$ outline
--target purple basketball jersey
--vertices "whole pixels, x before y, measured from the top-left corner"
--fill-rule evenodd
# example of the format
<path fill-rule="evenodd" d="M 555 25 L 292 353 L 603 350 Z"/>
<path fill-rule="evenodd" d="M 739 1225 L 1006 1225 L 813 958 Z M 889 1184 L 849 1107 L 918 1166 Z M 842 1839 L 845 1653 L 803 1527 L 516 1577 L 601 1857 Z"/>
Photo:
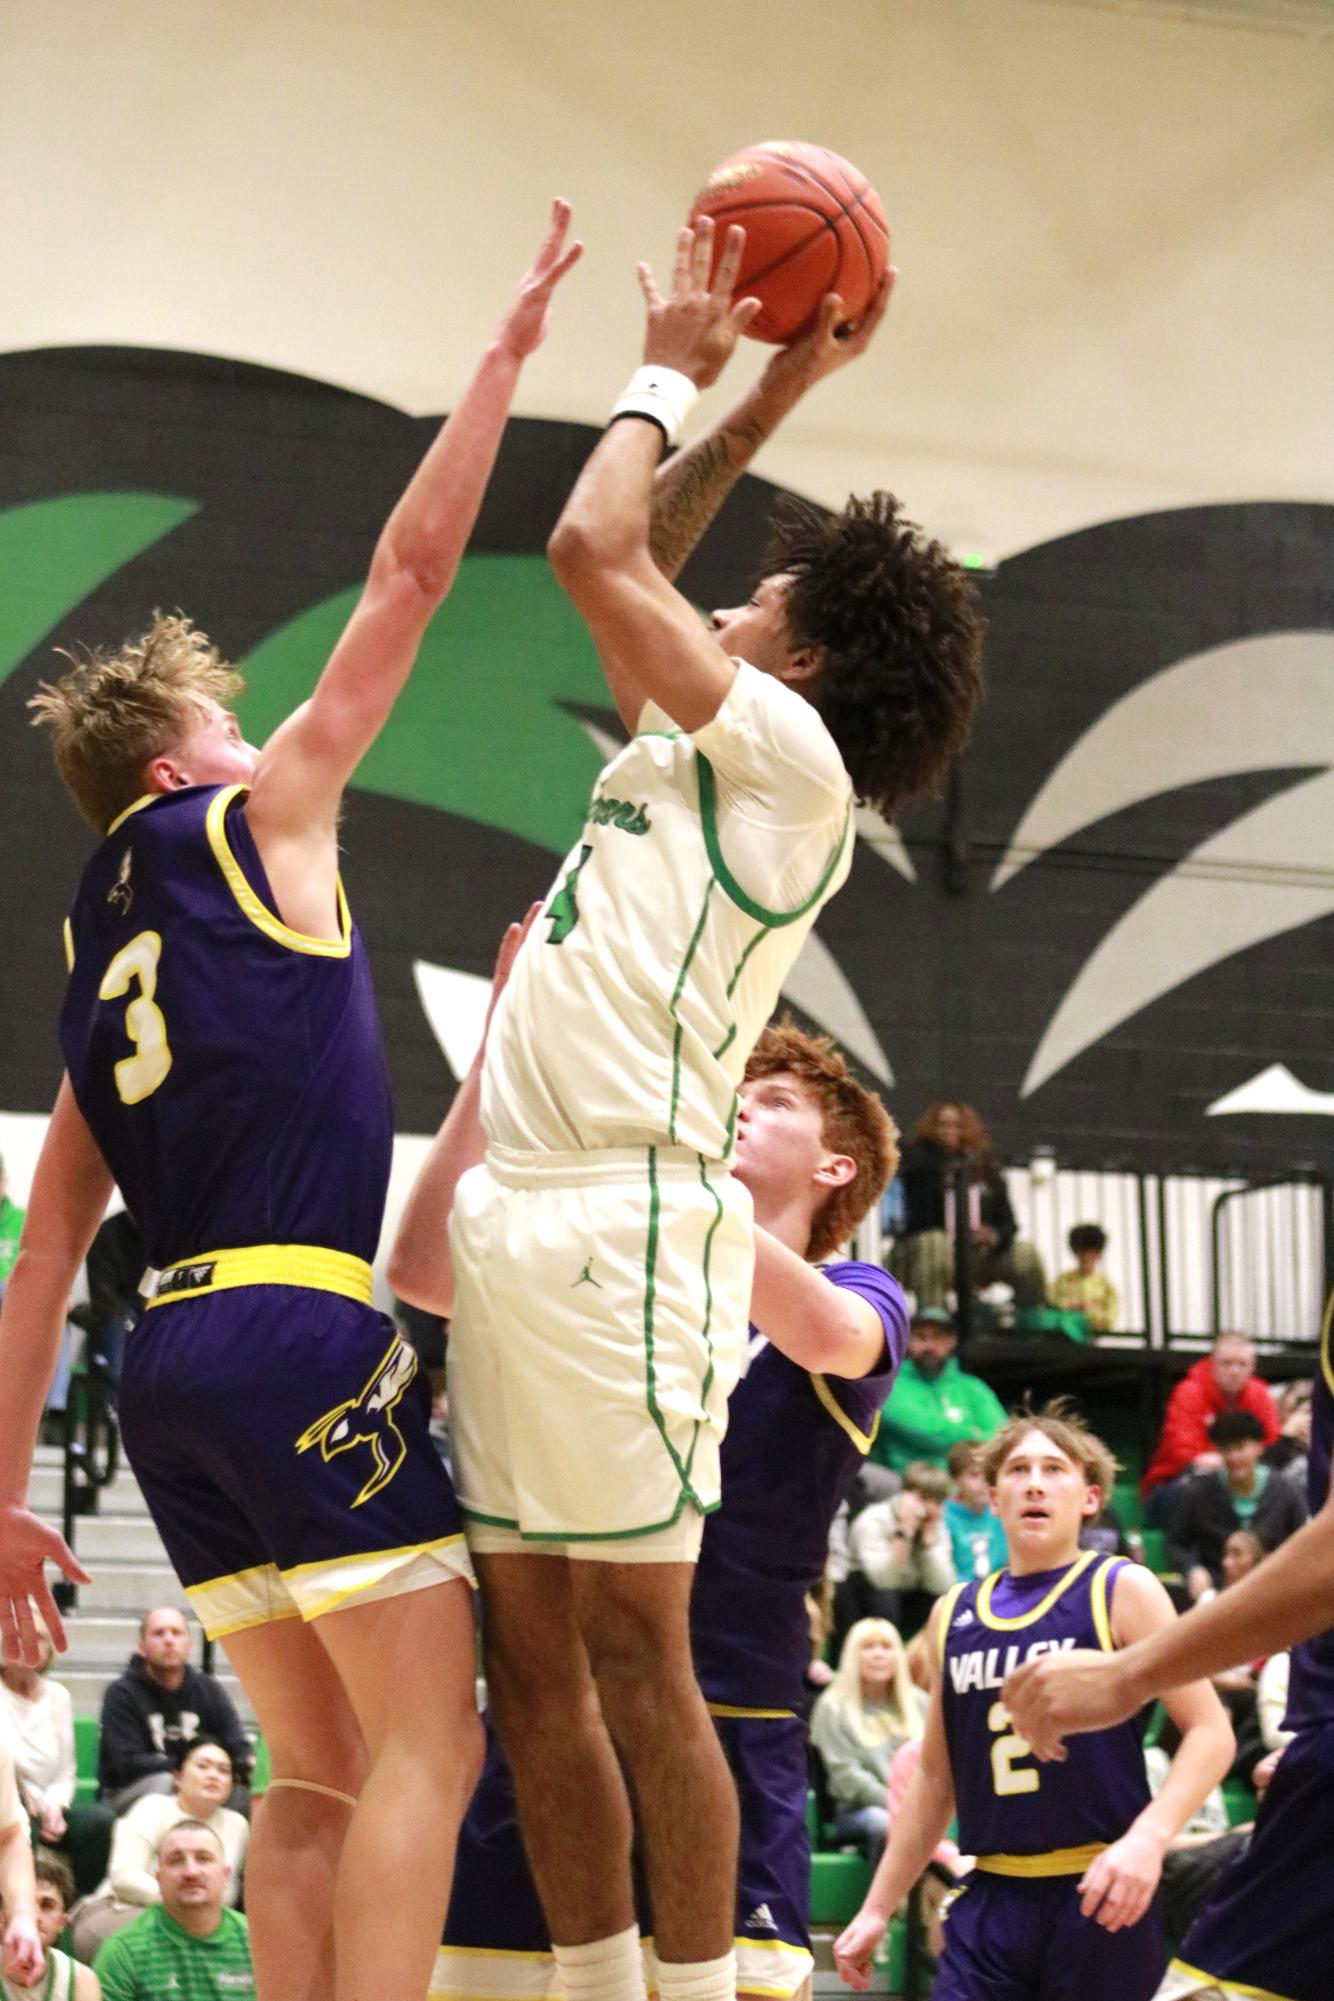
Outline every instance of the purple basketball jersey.
<path fill-rule="evenodd" d="M 85 869 L 70 917 L 73 962 L 60 1020 L 61 1045 L 77 1102 L 145 1237 L 149 1259 L 156 1267 L 232 1247 L 280 1244 L 323 1246 L 370 1260 L 377 1246 L 392 1145 L 392 1107 L 366 956 L 340 896 L 341 936 L 336 940 L 304 939 L 280 920 L 246 820 L 243 788 L 194 787 L 142 801 L 115 822 Z"/>
<path fill-rule="evenodd" d="M 1294 1731 L 1334 1722 L 1334 1625 L 1313 1639 L 1292 1649 L 1289 1697 L 1285 1728 Z M 1331 1455 L 1334 1448 L 1334 1293 L 1327 1303 L 1321 1332 L 1319 1362 L 1312 1403 L 1311 1443 L 1308 1460 L 1308 1505 L 1312 1516 L 1320 1511 L 1329 1495 L 1331 1478 Z"/>

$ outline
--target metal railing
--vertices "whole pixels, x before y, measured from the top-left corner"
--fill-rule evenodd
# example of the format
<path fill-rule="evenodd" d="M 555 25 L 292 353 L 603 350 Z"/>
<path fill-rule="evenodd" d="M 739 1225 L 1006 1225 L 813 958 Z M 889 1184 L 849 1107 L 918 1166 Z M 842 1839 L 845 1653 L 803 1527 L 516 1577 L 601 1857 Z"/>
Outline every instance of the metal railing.
<path fill-rule="evenodd" d="M 85 1338 L 83 1364 L 72 1373 L 68 1386 L 64 1413 L 63 1444 L 62 1530 L 66 1543 L 74 1550 L 77 1518 L 99 1512 L 101 1490 L 113 1482 L 119 1468 L 120 1448 L 113 1378 L 91 1335 Z M 78 1586 L 63 1578 L 54 1585 L 54 1595 L 63 1612 L 76 1608 Z"/>
<path fill-rule="evenodd" d="M 1155 1350 L 1207 1340 L 1223 1328 L 1238 1327 L 1259 1341 L 1293 1348 L 1316 1345 L 1324 1302 L 1334 1285 L 1334 1178 L 1303 1169 L 1269 1176 L 1180 1172 L 1164 1174 L 1070 1163 L 1040 1152 L 1030 1161 L 1004 1170 L 1021 1236 L 1038 1248 L 1051 1279 L 1071 1262 L 1066 1236 L 1074 1223 L 1098 1223 L 1109 1237 L 1103 1268 L 1121 1296 L 1118 1334 L 1136 1337 Z M 955 1285 L 961 1334 L 966 1338 L 974 1322 L 965 1162 L 956 1189 Z M 880 1262 L 887 1247 L 873 1216 L 858 1230 L 857 1254 Z"/>

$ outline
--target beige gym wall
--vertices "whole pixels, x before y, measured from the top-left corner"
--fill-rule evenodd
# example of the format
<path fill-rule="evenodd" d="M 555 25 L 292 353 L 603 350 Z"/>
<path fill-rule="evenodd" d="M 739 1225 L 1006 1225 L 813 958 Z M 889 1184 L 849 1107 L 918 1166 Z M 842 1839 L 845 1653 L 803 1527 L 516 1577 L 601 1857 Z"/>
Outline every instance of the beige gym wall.
<path fill-rule="evenodd" d="M 1332 497 L 1334 434 L 1328 337 L 1334 321 L 1334 40 L 1275 30 L 1281 8 L 1254 8 L 1259 27 L 1206 24 L 1207 8 L 1017 0 L 685 0 L 671 6 L 579 0 L 8 0 L 0 49 L 0 348 L 119 342 L 219 352 L 327 378 L 423 413 L 449 406 L 557 190 L 571 196 L 589 252 L 517 400 L 520 412 L 598 421 L 635 362 L 639 327 L 635 259 L 664 259 L 690 195 L 718 156 L 759 137 L 814 137 L 853 157 L 882 189 L 904 278 L 890 325 L 873 357 L 820 391 L 767 454 L 762 471 L 830 502 L 871 483 L 893 483 L 937 533 L 998 556 L 1098 519 L 1202 500 Z"/>

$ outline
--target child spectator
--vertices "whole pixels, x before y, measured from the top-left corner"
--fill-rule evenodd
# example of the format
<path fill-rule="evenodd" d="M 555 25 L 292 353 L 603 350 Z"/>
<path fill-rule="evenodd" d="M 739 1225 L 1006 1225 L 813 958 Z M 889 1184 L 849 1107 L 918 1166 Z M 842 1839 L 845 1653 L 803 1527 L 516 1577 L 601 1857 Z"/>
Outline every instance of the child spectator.
<path fill-rule="evenodd" d="M 950 1489 L 946 1472 L 920 1460 L 905 1468 L 903 1492 L 867 1507 L 854 1519 L 849 1534 L 850 1571 L 844 1587 L 850 1609 L 859 1617 L 874 1616 L 912 1632 L 924 1623 L 936 1598 L 956 1582 L 949 1535 L 942 1513 Z"/>
<path fill-rule="evenodd" d="M 0 1979 L 0 1993 L 31 1996 L 36 2001 L 101 2001 L 101 1986 L 91 1968 L 72 1961 L 59 1947 L 76 1891 L 72 1871 L 64 1858 L 41 1846 L 34 1853 L 37 1929 L 45 1956 L 46 1970 L 30 1988 L 13 1981 L 7 1988 Z"/>
<path fill-rule="evenodd" d="M 1069 1232 L 1068 1245 L 1076 1261 L 1075 1268 L 1058 1275 L 1052 1296 L 1057 1309 L 1081 1311 L 1095 1332 L 1106 1333 L 1116 1329 L 1120 1313 L 1120 1301 L 1116 1289 L 1099 1267 L 1107 1245 L 1107 1234 L 1095 1223 L 1078 1224 Z"/>
<path fill-rule="evenodd" d="M 949 1534 L 956 1579 L 980 1578 L 1006 1566 L 1005 1532 L 990 1505 L 990 1492 L 980 1466 L 978 1445 L 960 1440 L 950 1447 L 946 1463 L 955 1491 L 944 1503 L 944 1517 Z"/>
<path fill-rule="evenodd" d="M 904 1642 L 892 1622 L 871 1618 L 859 1621 L 848 1634 L 835 1679 L 816 1701 L 811 1720 L 811 1739 L 825 1766 L 830 1792 L 836 1807 L 836 1834 L 840 1841 L 856 1842 L 874 1866 L 884 1848 L 889 1822 L 885 1793 L 895 1753 L 906 1741 L 922 1736 L 924 1707 L 911 1679 Z"/>

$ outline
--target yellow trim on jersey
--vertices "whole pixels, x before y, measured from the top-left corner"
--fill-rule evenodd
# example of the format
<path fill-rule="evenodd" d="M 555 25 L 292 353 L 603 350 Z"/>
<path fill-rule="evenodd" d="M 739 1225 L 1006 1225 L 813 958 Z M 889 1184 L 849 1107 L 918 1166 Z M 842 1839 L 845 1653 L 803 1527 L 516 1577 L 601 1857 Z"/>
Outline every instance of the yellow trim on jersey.
<path fill-rule="evenodd" d="M 110 837 L 132 815 L 155 802 L 159 797 L 167 796 L 159 793 L 151 793 L 141 796 L 123 810 L 108 826 L 104 838 Z"/>
<path fill-rule="evenodd" d="M 722 1719 L 757 1720 L 791 1720 L 797 1712 L 783 1708 L 757 1708 L 707 1702 L 706 1707 L 711 1716 Z"/>
<path fill-rule="evenodd" d="M 1021 1878 L 1051 1877 L 1082 1874 L 1109 1844 L 1093 1843 L 1082 1846 L 1024 1855 L 1003 1853 L 979 1856 L 976 1860 L 975 1867 L 986 1872 L 1006 1877 Z"/>
<path fill-rule="evenodd" d="M 63 919 L 62 926 L 62 933 L 68 972 L 72 972 L 75 964 L 75 950 L 72 926 L 68 916 Z"/>
<path fill-rule="evenodd" d="M 811 1383 L 819 1402 L 865 1457 L 870 1452 L 880 1429 L 881 1414 L 878 1410 L 870 1433 L 863 1432 L 842 1408 L 828 1385 L 825 1374 L 809 1371 Z"/>
<path fill-rule="evenodd" d="M 1245 2001 L 1292 2001 L 1292 1997 L 1281 1995 L 1276 1991 L 1234 1979 L 1230 1976 L 1212 1974 L 1175 1956 L 1169 1963 L 1168 1972 L 1180 1974 L 1189 1979 L 1217 1989 L 1223 1995 L 1245 1997 Z"/>
<path fill-rule="evenodd" d="M 1093 1577 L 1090 1594 L 1092 1615 L 1100 1646 L 1108 1653 L 1116 1650 L 1116 1642 L 1111 1626 L 1110 1607 L 1108 1599 L 1108 1583 L 1110 1571 L 1117 1558 L 1109 1556 L 1102 1561 Z"/>
<path fill-rule="evenodd" d="M 1057 1601 L 1087 1570 L 1096 1559 L 1097 1551 L 1085 1551 L 1071 1565 L 1062 1578 L 1057 1581 L 1039 1603 L 1027 1613 L 1009 1617 L 991 1613 L 990 1606 L 992 1594 L 998 1581 L 1008 1573 L 1002 1570 L 991 1573 L 980 1586 L 975 1603 L 982 1622 L 994 1630 L 1010 1631 L 1028 1627 L 1045 1616 Z"/>
<path fill-rule="evenodd" d="M 943 1663 L 945 1655 L 950 1625 L 958 1599 L 965 1588 L 968 1579 L 955 1584 L 945 1593 L 941 1602 L 941 1610 L 938 1620 L 938 1631 L 937 1644 L 938 1660 Z"/>
<path fill-rule="evenodd" d="M 178 1261 L 156 1275 L 146 1311 L 223 1290 L 264 1284 L 289 1286 L 334 1293 L 370 1305 L 372 1296 L 372 1267 L 359 1257 L 324 1247 L 296 1245 L 264 1245 L 225 1250 Z M 184 1283 L 177 1289 L 159 1290 L 170 1275 L 197 1269 L 201 1275 L 199 1284 Z"/>
<path fill-rule="evenodd" d="M 263 903 L 249 882 L 231 849 L 226 836 L 225 818 L 229 805 L 248 788 L 234 784 L 219 791 L 209 806 L 206 818 L 207 836 L 225 879 L 243 913 L 267 936 L 292 950 L 313 955 L 339 958 L 349 956 L 351 941 L 350 917 L 340 876 L 336 883 L 340 935 L 335 940 L 301 933 L 288 926 Z"/>
<path fill-rule="evenodd" d="M 1321 1368 L 1327 1388 L 1334 1394 L 1334 1355 L 1331 1350 L 1334 1339 L 1334 1290 L 1327 1301 L 1320 1337 L 1320 1356 Z"/>

